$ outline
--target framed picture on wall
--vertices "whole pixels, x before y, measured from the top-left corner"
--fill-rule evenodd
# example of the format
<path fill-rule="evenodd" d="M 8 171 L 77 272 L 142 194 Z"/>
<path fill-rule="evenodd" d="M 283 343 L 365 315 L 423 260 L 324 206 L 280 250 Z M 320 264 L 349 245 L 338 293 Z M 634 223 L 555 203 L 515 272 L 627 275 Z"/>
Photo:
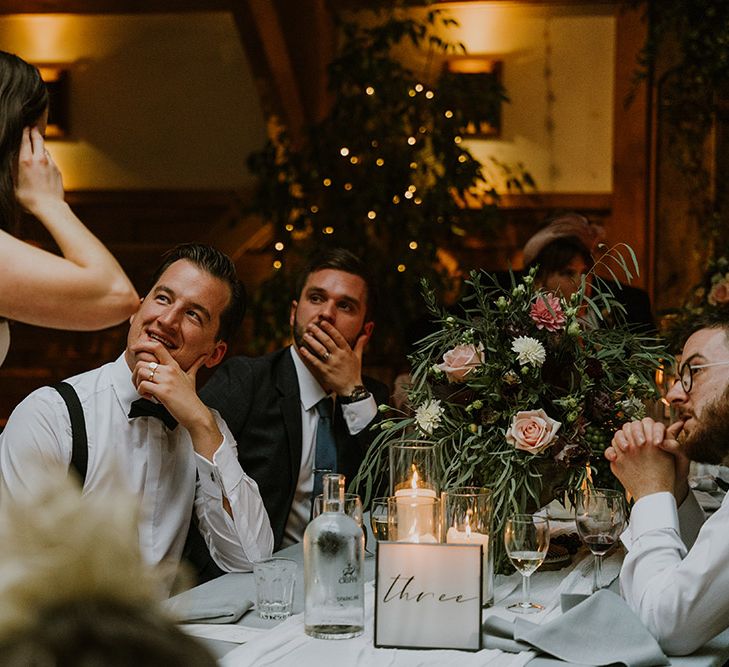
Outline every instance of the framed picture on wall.
<path fill-rule="evenodd" d="M 49 93 L 49 113 L 46 137 L 50 139 L 59 139 L 66 138 L 70 132 L 69 121 L 69 71 L 67 66 L 54 64 L 36 64 Z"/>
<path fill-rule="evenodd" d="M 462 124 L 462 134 L 467 137 L 487 139 L 499 138 L 501 134 L 501 109 L 503 101 L 508 101 L 502 81 L 503 75 L 503 61 L 489 56 L 468 55 L 448 58 L 444 63 L 440 86 L 442 94 L 453 100 L 454 111 Z"/>

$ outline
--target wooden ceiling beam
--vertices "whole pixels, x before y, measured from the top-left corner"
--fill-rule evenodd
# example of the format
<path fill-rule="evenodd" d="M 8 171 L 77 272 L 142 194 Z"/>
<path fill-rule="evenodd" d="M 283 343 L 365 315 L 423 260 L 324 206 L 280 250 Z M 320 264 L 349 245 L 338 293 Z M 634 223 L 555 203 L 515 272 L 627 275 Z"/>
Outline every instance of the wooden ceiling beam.
<path fill-rule="evenodd" d="M 230 0 L 51 0 L 0 0 L 0 14 L 37 14 L 60 13 L 99 14 L 177 13 L 184 12 L 191 12 L 230 11 L 233 4 L 238 4 Z"/>

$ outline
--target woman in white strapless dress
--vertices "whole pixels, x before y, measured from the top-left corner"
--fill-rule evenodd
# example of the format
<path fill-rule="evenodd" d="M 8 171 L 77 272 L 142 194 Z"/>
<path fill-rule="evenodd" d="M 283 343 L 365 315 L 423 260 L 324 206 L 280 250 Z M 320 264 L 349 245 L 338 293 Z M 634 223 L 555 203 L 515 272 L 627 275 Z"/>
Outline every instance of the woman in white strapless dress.
<path fill-rule="evenodd" d="M 122 322 L 136 310 L 139 300 L 134 288 L 115 259 L 104 246 L 79 220 L 65 202 L 61 175 L 45 145 L 44 139 L 48 110 L 48 93 L 37 69 L 14 55 L 0 51 L 0 320 L 17 320 L 38 326 L 76 330 L 91 330 L 105 328 Z M 61 255 L 48 252 L 18 239 L 9 232 L 18 222 L 21 208 L 33 214 L 48 231 L 59 247 Z M 0 359 L 4 358 L 9 339 L 8 321 L 0 322 Z"/>

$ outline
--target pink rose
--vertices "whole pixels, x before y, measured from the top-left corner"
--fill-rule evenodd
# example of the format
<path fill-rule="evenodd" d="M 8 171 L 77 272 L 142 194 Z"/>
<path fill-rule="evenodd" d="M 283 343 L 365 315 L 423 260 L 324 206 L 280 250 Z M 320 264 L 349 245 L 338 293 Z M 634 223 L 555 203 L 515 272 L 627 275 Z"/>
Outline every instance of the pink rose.
<path fill-rule="evenodd" d="M 516 449 L 527 451 L 533 454 L 537 454 L 545 449 L 554 439 L 562 423 L 548 417 L 543 409 L 520 412 L 515 415 L 506 434 L 507 443 L 514 445 Z"/>
<path fill-rule="evenodd" d="M 530 316 L 535 323 L 538 329 L 545 329 L 551 332 L 557 331 L 564 326 L 566 319 L 561 307 L 559 298 L 550 293 L 546 294 L 538 294 L 536 300 L 532 305 L 530 311 Z"/>
<path fill-rule="evenodd" d="M 713 285 L 707 299 L 710 305 L 717 305 L 729 303 L 729 276 L 725 276 L 722 280 Z"/>
<path fill-rule="evenodd" d="M 443 362 L 436 367 L 445 373 L 450 383 L 463 381 L 472 370 L 483 364 L 483 345 L 479 344 L 478 348 L 471 344 L 462 344 L 446 352 L 443 357 Z"/>

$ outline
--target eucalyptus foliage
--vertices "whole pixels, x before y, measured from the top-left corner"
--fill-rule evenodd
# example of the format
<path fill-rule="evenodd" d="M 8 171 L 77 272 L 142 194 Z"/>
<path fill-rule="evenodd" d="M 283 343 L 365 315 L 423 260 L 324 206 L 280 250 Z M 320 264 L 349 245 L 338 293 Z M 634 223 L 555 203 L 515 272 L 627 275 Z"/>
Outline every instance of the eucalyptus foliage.
<path fill-rule="evenodd" d="M 589 476 L 595 486 L 619 487 L 603 455 L 613 433 L 626 421 L 644 416 L 646 400 L 659 398 L 654 382 L 655 372 L 667 355 L 659 342 L 625 325 L 623 306 L 615 299 L 615 284 L 589 273 L 569 301 L 544 292 L 536 285 L 534 269 L 520 279 L 511 276 L 511 285 L 503 286 L 486 272 L 471 273 L 468 292 L 455 311 L 440 307 L 432 291 L 424 284 L 425 302 L 439 329 L 420 341 L 412 358 L 412 384 L 408 394 L 411 408 L 376 426 L 381 429 L 353 484 L 368 500 L 381 482 L 388 465 L 389 444 L 414 438 L 432 443 L 436 448 L 441 489 L 467 485 L 488 487 L 493 492 L 496 565 L 503 572 L 507 560 L 503 552 L 502 533 L 507 516 L 516 512 L 533 511 L 555 499 L 573 498 Z M 518 412 L 540 409 L 561 424 L 550 444 L 540 451 L 522 451 L 507 441 L 507 432 Z M 440 369 L 444 354 L 460 345 L 468 346 L 478 356 L 472 368 L 455 380 Z M 629 269 L 636 266 L 631 249 L 627 261 L 615 248 L 606 256 L 630 276 Z M 530 363 L 514 351 L 514 341 L 519 337 L 539 353 Z M 553 326 L 539 328 L 533 307 L 543 301 Z"/>

